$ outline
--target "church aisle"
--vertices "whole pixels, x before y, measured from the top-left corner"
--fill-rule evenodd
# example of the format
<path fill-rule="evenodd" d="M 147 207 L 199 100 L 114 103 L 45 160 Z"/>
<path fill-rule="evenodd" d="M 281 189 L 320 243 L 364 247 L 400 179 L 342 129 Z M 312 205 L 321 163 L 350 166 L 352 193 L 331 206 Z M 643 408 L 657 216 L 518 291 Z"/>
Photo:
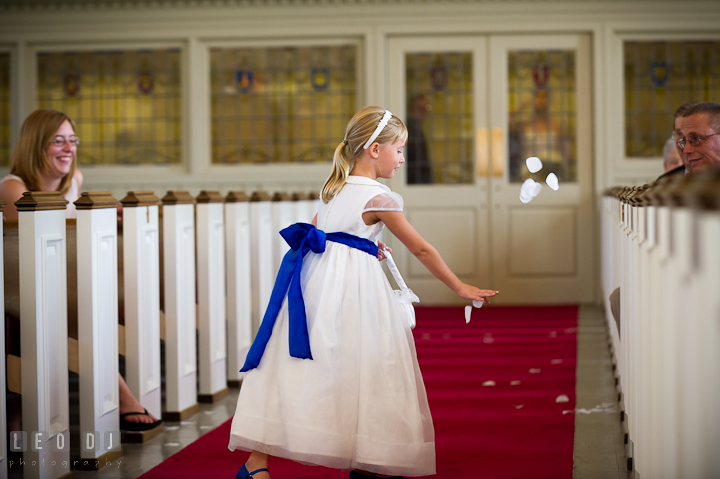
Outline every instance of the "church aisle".
<path fill-rule="evenodd" d="M 572 414 L 577 394 L 577 407 L 589 410 L 611 400 L 615 392 L 602 314 L 598 309 L 582 307 L 576 324 L 573 307 L 492 307 L 475 310 L 470 325 L 465 325 L 461 308 L 418 308 L 418 327 L 415 332 L 419 358 L 425 379 L 437 434 L 438 477 L 479 477 L 626 478 L 617 406 L 589 414 Z M 137 478 L 205 433 L 212 433 L 159 468 L 152 470 L 144 479 L 176 477 L 181 470 L 194 477 L 204 470 L 208 477 L 233 477 L 245 454 L 227 452 L 227 434 L 238 391 L 231 389 L 231 394 L 217 403 L 201 406 L 201 412 L 182 423 L 168 423 L 166 431 L 145 445 L 125 444 L 120 466 L 109 466 L 98 472 L 72 471 L 75 478 Z M 289 471 L 298 471 L 293 477 L 348 477 L 338 471 L 300 466 L 275 459 L 271 464 L 277 478 L 290 477 Z M 576 330 L 578 371 L 577 393 L 574 388 Z M 548 312 L 554 313 L 551 319 L 537 319 Z M 567 396 L 568 403 L 555 401 L 563 394 Z M 165 468 L 179 461 L 186 466 Z M 452 356 L 464 358 L 453 366 Z M 197 448 L 196 456 L 182 457 Z M 548 364 L 535 364 L 539 359 Z"/>

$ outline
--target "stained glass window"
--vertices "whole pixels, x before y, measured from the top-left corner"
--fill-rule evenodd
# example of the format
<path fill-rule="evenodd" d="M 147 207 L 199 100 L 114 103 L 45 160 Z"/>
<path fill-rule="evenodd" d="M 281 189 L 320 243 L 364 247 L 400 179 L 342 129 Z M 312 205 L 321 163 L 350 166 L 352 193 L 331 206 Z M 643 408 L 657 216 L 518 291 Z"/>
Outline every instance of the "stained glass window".
<path fill-rule="evenodd" d="M 75 121 L 82 142 L 78 150 L 78 164 L 109 165 L 130 165 L 134 164 L 155 165 L 179 164 L 181 160 L 181 110 L 180 51 L 176 49 L 159 49 L 155 50 L 38 53 L 38 107 L 62 111 Z"/>
<path fill-rule="evenodd" d="M 673 131 L 673 118 L 675 110 L 686 101 L 720 101 L 720 41 L 624 41 L 625 140 L 625 153 L 627 157 L 654 158 L 662 156 L 663 146 Z"/>
<path fill-rule="evenodd" d="M 577 177 L 576 110 L 576 97 L 575 52 L 570 50 L 522 50 L 508 52 L 508 153 L 510 182 L 521 182 L 531 175 L 525 166 L 525 159 L 532 156 L 540 158 L 544 166 L 541 174 L 555 173 L 561 182 L 575 182 Z"/>
<path fill-rule="evenodd" d="M 405 150 L 407 179 L 407 184 L 466 184 L 474 182 L 473 121 L 474 108 L 472 64 L 471 52 L 422 53 L 406 53 L 406 78 L 408 143 Z"/>
<path fill-rule="evenodd" d="M 226 164 L 328 162 L 332 160 L 335 149 L 344 136 L 347 123 L 358 108 L 357 49 L 355 45 L 239 48 L 212 48 L 210 52 L 211 62 L 211 99 L 212 164 Z"/>
<path fill-rule="evenodd" d="M 11 154 L 10 147 L 10 54 L 0 52 L 0 167 L 9 167 Z"/>

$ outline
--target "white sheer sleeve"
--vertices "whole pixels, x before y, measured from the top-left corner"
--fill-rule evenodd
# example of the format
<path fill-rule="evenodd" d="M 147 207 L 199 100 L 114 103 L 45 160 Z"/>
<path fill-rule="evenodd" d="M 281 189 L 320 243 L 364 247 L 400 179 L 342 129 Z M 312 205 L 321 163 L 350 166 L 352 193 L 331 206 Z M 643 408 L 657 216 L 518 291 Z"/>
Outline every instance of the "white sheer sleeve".
<path fill-rule="evenodd" d="M 399 194 L 392 192 L 387 192 L 378 195 L 369 200 L 362 212 L 364 213 L 370 211 L 403 211 L 403 199 Z"/>

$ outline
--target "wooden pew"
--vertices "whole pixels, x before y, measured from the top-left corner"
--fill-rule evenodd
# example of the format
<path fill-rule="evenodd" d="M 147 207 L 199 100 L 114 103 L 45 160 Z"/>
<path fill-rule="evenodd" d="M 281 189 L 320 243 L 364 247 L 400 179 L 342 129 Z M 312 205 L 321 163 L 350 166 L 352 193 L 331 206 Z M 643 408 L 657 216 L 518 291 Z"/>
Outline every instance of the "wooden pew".
<path fill-rule="evenodd" d="M 289 249 L 289 246 L 278 232 L 296 222 L 297 217 L 296 210 L 296 205 L 292 200 L 291 196 L 283 192 L 276 192 L 272 198 L 272 210 L 271 212 L 273 224 L 273 268 L 272 266 L 273 275 L 276 276 L 282 262 L 283 258 Z"/>
<path fill-rule="evenodd" d="M 271 198 L 265 191 L 255 191 L 250 198 L 250 210 L 251 258 L 252 324 L 253 339 L 257 332 L 268 304 L 274 283 L 273 266 L 273 236 L 278 233 L 273 231 Z"/>
<path fill-rule="evenodd" d="M 163 419 L 167 421 L 180 421 L 190 416 L 199 410 L 197 397 L 196 303 L 195 239 L 196 235 L 195 220 L 195 199 L 186 191 L 169 191 L 162 199 L 163 263 L 164 319 L 166 403 Z"/>
<path fill-rule="evenodd" d="M 0 413 L 0 475 L 0 479 L 6 479 L 8 472 L 7 447 L 7 421 L 6 414 Z M 0 313 L 5 317 L 4 300 L 4 273 L 3 255 L 0 254 Z M 0 329 L 0 372 L 5 370 L 5 328 Z M 0 253 L 3 251 L 3 210 L 6 205 L 4 201 L 0 200 Z M 2 412 L 6 411 L 6 401 L 5 394 L 0 394 L 0 412 Z M 4 392 L 6 383 L 5 374 L 0 374 L 0 391 Z"/>
<path fill-rule="evenodd" d="M 117 209 L 118 201 L 107 192 L 99 193 L 84 193 L 75 203 L 77 211 L 76 234 L 76 261 L 68 261 L 69 267 L 76 264 L 76 301 L 71 292 L 69 304 L 74 304 L 77 312 L 77 351 L 68 356 L 78 358 L 78 372 L 80 376 L 80 397 L 81 465 L 88 464 L 91 469 L 98 469 L 122 456 L 119 433 L 118 348 L 118 308 Z"/>
<path fill-rule="evenodd" d="M 228 385 L 232 387 L 239 387 L 244 374 L 239 371 L 243 365 L 253 338 L 252 320 L 251 259 L 251 249 L 250 214 L 249 199 L 244 192 L 230 191 L 225 199 L 227 300 L 228 357 L 227 365 Z"/>
<path fill-rule="evenodd" d="M 126 383 L 139 402 L 156 417 L 161 417 L 160 318 L 160 264 L 159 241 L 160 232 L 158 213 L 159 200 L 151 191 L 130 191 L 121 202 L 123 206 L 123 267 L 126 373 Z M 161 426 L 153 430 L 158 433 L 162 430 Z"/>
<path fill-rule="evenodd" d="M 26 192 L 16 204 L 18 211 L 20 306 L 23 313 L 21 322 L 22 378 L 22 419 L 29 443 L 39 447 L 27 449 L 24 453 L 25 466 L 24 477 L 54 478 L 70 476 L 69 462 L 70 454 L 68 391 L 67 312 L 67 292 L 65 210 L 67 201 L 57 192 Z"/>
<path fill-rule="evenodd" d="M 202 191 L 196 199 L 197 203 L 196 212 L 198 226 L 197 235 L 197 268 L 198 314 L 199 372 L 200 384 L 198 398 L 199 402 L 213 402 L 228 394 L 227 379 L 227 353 L 225 279 L 225 243 L 223 197 L 216 191 Z"/>
<path fill-rule="evenodd" d="M 608 322 L 616 368 L 631 468 L 644 477 L 715 477 L 720 475 L 720 460 L 715 446 L 720 440 L 720 416 L 717 405 L 720 400 L 720 294 L 720 189 L 720 170 L 679 177 L 670 177 L 649 185 L 614 188 L 606 191 L 602 211 L 602 285 L 606 297 L 618 286 L 621 290 L 621 319 L 619 328 L 608 314 Z"/>

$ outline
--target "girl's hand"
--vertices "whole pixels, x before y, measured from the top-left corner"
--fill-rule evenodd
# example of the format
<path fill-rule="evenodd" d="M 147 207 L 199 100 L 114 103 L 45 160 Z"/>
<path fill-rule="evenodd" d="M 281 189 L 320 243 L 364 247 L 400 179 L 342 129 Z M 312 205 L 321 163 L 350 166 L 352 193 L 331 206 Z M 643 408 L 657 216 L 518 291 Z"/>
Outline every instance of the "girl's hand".
<path fill-rule="evenodd" d="M 493 290 L 484 290 L 468 284 L 462 283 L 460 287 L 455 291 L 459 296 L 465 299 L 472 300 L 477 300 L 484 301 L 488 304 L 490 304 L 489 298 L 494 296 L 500 292 Z"/>
<path fill-rule="evenodd" d="M 384 242 L 378 241 L 378 260 L 381 261 L 385 259 L 386 258 L 384 254 L 383 253 L 383 249 L 387 249 L 391 254 L 392 252 L 391 248 L 388 248 Z"/>

